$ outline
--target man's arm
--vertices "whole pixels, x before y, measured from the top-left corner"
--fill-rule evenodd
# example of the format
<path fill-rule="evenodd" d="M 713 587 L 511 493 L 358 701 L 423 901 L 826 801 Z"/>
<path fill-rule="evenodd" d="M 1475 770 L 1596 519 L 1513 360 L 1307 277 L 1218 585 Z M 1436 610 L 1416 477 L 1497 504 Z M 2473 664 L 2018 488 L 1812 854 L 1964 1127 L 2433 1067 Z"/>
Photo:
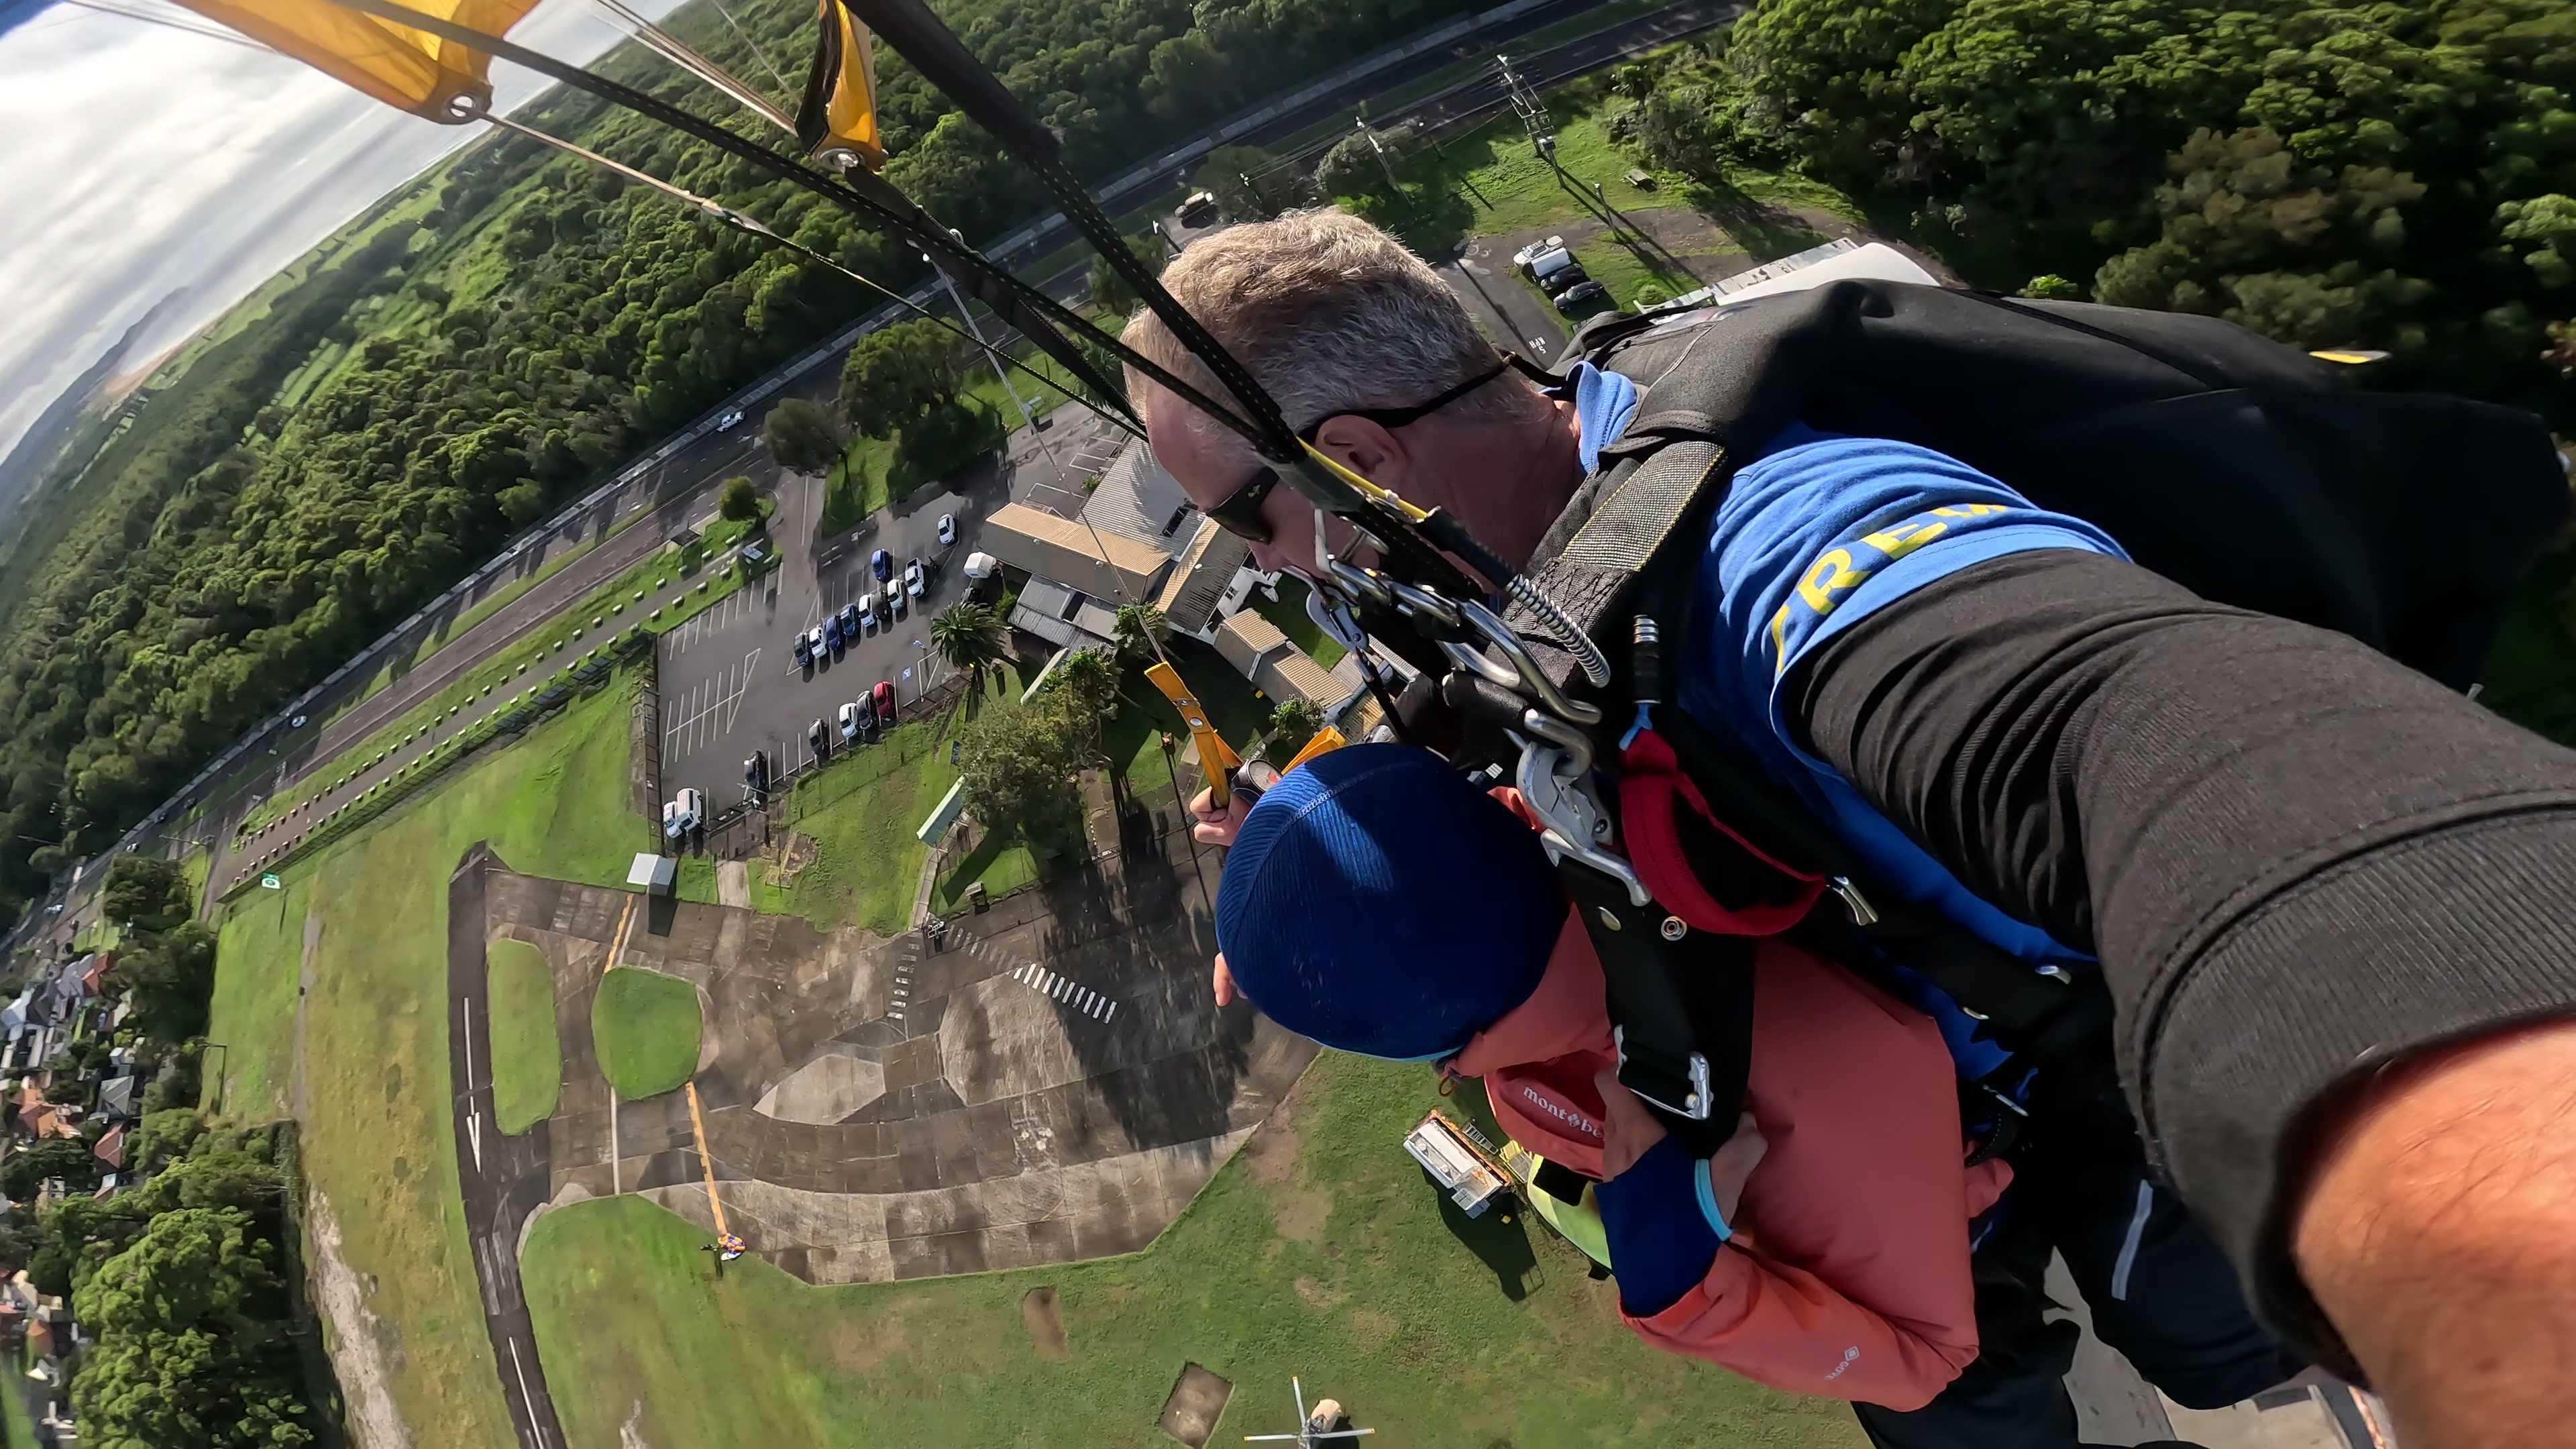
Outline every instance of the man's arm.
<path fill-rule="evenodd" d="M 2366 1370 L 2414 1429 L 2437 1443 L 2519 1444 L 2562 1438 L 2554 1391 L 2576 1356 L 2576 1034 L 2563 1018 L 2576 1007 L 2576 759 L 2342 636 L 2210 604 L 2121 560 L 2062 549 L 1985 559 L 1849 616 L 1794 662 L 1775 701 L 1786 727 L 1971 888 L 2064 940 L 2096 949 L 2117 1003 L 2121 1069 L 2151 1151 L 2245 1272 L 2268 1319 L 2327 1364 Z"/>

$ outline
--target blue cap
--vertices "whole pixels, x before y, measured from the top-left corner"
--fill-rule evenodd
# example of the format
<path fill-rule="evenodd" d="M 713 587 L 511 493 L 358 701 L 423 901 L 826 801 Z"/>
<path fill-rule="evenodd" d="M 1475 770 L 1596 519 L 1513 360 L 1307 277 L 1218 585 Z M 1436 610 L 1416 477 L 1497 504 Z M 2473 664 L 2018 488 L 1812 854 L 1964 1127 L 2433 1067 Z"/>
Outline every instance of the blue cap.
<path fill-rule="evenodd" d="M 1447 1055 L 1533 994 L 1564 922 L 1566 900 L 1533 830 L 1435 754 L 1412 746 L 1378 744 L 1335 749 L 1290 773 L 1251 809 L 1227 858 L 1216 904 L 1217 940 L 1238 989 L 1279 1024 L 1335 1049 L 1407 1061 Z"/>

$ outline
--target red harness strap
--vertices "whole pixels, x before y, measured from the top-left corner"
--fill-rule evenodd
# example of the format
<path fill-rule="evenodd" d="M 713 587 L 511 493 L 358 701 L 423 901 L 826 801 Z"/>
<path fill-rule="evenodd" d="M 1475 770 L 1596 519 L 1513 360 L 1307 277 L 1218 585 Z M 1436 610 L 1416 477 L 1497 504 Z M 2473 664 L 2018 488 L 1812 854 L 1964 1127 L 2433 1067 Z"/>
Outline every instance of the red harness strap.
<path fill-rule="evenodd" d="M 1824 876 L 1797 871 L 1768 856 L 1714 814 L 1700 790 L 1680 768 L 1670 745 L 1653 729 L 1635 730 L 1623 752 L 1620 785 L 1623 840 L 1637 877 L 1666 909 L 1695 930 L 1742 936 L 1778 935 L 1804 918 L 1826 888 Z M 1706 889 L 1684 853 L 1677 824 L 1677 808 L 1685 803 L 1700 820 L 1726 838 L 1754 864 L 1795 885 L 1786 898 L 1730 909 Z"/>

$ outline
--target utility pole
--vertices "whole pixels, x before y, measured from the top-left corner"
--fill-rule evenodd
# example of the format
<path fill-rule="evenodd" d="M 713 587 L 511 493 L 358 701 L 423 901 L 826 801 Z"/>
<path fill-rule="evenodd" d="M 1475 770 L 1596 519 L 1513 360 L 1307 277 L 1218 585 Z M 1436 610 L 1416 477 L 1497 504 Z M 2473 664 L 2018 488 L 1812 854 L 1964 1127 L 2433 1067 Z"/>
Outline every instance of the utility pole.
<path fill-rule="evenodd" d="M 1364 116 L 1354 121 L 1359 134 L 1367 138 L 1387 180 L 1392 194 L 1400 199 L 1403 195 L 1402 189 L 1393 171 L 1384 149 L 1375 132 L 1369 126 Z"/>
<path fill-rule="evenodd" d="M 1508 57 L 1498 52 L 1495 60 L 1509 103 L 1532 140 L 1534 149 L 1551 167 L 1555 166 L 1555 138 L 1549 126 L 1549 119 L 1536 94 L 1512 67 Z"/>

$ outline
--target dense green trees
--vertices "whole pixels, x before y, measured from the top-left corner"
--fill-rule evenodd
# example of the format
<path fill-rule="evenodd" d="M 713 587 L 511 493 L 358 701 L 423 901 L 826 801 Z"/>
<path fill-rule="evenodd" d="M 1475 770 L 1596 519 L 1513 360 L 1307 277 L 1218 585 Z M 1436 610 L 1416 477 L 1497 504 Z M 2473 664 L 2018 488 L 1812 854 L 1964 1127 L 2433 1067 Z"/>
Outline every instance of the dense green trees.
<path fill-rule="evenodd" d="M 522 138 L 481 141 L 423 178 L 429 221 L 385 224 L 363 246 L 334 243 L 260 323 L 205 351 L 95 463 L 83 492 L 100 500 L 56 543 L 7 561 L 0 615 L 0 916 L 12 911 L 54 871 L 104 847 L 249 726 L 446 586 L 513 532 L 626 456 L 832 332 L 875 301 L 848 280 Z M 940 8 L 965 41 L 1059 135 L 1075 167 L 1098 176 L 1383 43 L 1472 7 L 1479 0 L 1279 0 L 1195 9 L 1179 0 L 956 0 Z M 867 276 L 901 287 L 922 275 L 912 251 L 866 232 L 830 204 L 587 97 L 557 92 L 533 105 L 528 120 L 749 214 Z M 898 57 L 879 52 L 889 180 L 969 237 L 989 237 L 1044 207 L 1044 193 Z M 727 16 L 684 10 L 671 23 L 683 40 L 756 83 L 750 36 L 792 54 L 814 14 L 801 0 L 738 0 Z M 713 116 L 729 106 L 692 79 L 629 47 L 600 63 L 611 76 Z M 955 452 L 996 431 L 989 413 L 915 405 L 905 441 Z M 327 336 L 358 336 L 325 383 L 289 409 L 276 392 Z"/>
<path fill-rule="evenodd" d="M 1131 311 L 1141 303 L 1141 294 L 1105 256 L 1095 256 L 1089 272 L 1089 290 L 1092 301 L 1122 312 Z M 1127 237 L 1126 246 L 1151 274 L 1159 275 L 1168 255 L 1167 249 L 1156 235 Z"/>
<path fill-rule="evenodd" d="M 735 521 L 747 521 L 760 517 L 760 502 L 757 490 L 748 476 L 735 476 L 725 479 L 719 490 L 719 513 L 722 518 Z"/>
<path fill-rule="evenodd" d="M 186 878 L 175 862 L 138 854 L 122 854 L 112 863 L 101 893 L 100 908 L 106 919 L 129 924 L 144 931 L 165 931 L 194 915 L 197 903 L 191 899 Z"/>
<path fill-rule="evenodd" d="M 956 401 L 963 384 L 953 334 L 926 318 L 888 326 L 863 337 L 847 357 L 841 380 L 840 403 L 851 426 L 862 435 L 881 439 Z"/>
<path fill-rule="evenodd" d="M 1159 643 L 1169 636 L 1169 623 L 1162 611 L 1152 604 L 1128 604 L 1120 607 L 1115 615 L 1114 642 L 1118 657 L 1123 662 L 1140 666 L 1154 663 L 1159 656 Z"/>
<path fill-rule="evenodd" d="M 1071 693 L 1054 689 L 1025 702 L 1005 701 L 982 709 L 957 732 L 957 756 L 967 808 L 987 830 L 1017 835 L 1040 854 L 1053 854 L 1081 832 L 1081 804 L 1072 774 L 1090 759 L 1094 722 L 1082 717 Z"/>
<path fill-rule="evenodd" d="M 844 443 L 840 425 L 828 408 L 804 398 L 789 398 L 773 406 L 763 423 L 763 438 L 773 457 L 783 466 L 797 472 L 822 473 L 840 456 Z"/>
<path fill-rule="evenodd" d="M 2554 0 L 2446 0 L 2418 5 L 2311 0 L 2240 0 L 2226 11 L 2162 0 L 1763 0 L 1700 63 L 1669 66 L 1618 128 L 1656 160 L 1724 186 L 1730 163 L 1791 164 L 1854 190 L 1914 206 L 1918 230 L 1988 285 L 2068 297 L 2083 278 L 2098 301 L 2218 314 L 2298 345 L 2358 344 L 2395 353 L 2390 376 L 2530 405 L 2566 425 L 2576 414 L 2564 376 L 2544 356 L 2576 300 L 2576 13 Z"/>
<path fill-rule="evenodd" d="M 136 1021 L 147 1035 L 164 1044 L 177 1044 L 204 1032 L 213 984 L 216 934 L 201 922 L 189 921 L 166 933 L 141 935 L 128 941 L 119 953 L 112 972 L 134 1006 Z"/>

